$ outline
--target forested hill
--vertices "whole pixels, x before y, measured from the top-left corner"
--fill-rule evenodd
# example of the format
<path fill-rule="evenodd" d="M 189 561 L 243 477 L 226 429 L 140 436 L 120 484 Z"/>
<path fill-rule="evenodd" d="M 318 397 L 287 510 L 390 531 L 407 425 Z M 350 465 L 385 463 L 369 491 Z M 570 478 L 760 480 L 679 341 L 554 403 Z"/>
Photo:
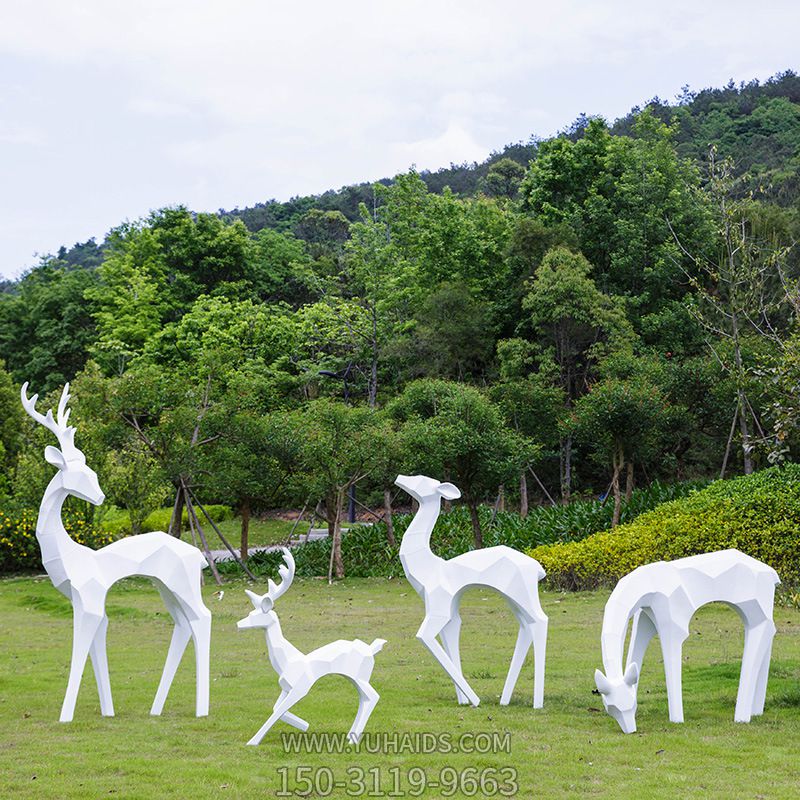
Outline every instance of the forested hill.
<path fill-rule="evenodd" d="M 704 164 L 711 144 L 716 144 L 720 156 L 733 158 L 737 173 L 744 178 L 744 188 L 783 205 L 793 205 L 800 197 L 800 76 L 789 69 L 762 83 L 756 80 L 693 92 L 686 87 L 674 104 L 656 97 L 644 104 L 664 123 L 674 126 L 678 154 Z M 246 208 L 219 212 L 224 218 L 240 218 L 252 232 L 266 227 L 290 231 L 305 213 L 313 208 L 325 211 L 339 211 L 351 222 L 357 218 L 360 202 L 370 207 L 374 200 L 373 184 L 366 182 L 326 192 L 322 195 L 297 197 L 287 202 L 269 201 Z M 430 192 L 440 193 L 446 186 L 458 195 L 471 196 L 479 192 L 490 194 L 505 193 L 508 184 L 501 171 L 492 168 L 507 158 L 524 167 L 537 155 L 537 140 L 532 136 L 527 143 L 510 144 L 492 154 L 483 163 L 462 164 L 420 173 Z M 643 108 L 638 106 L 611 126 L 612 134 L 633 135 L 633 121 Z M 582 136 L 590 117 L 582 113 L 570 127 L 560 134 L 574 141 Z M 379 182 L 387 185 L 392 179 L 385 178 Z"/>

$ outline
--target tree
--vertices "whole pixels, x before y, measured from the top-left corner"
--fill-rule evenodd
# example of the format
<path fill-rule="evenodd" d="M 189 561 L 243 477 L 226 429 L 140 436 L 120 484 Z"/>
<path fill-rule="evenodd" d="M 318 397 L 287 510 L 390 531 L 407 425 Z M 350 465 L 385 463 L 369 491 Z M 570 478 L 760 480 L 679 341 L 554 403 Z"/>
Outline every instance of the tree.
<path fill-rule="evenodd" d="M 634 464 L 659 447 L 661 439 L 667 430 L 671 417 L 669 406 L 657 386 L 640 377 L 627 380 L 608 378 L 597 384 L 578 400 L 567 423 L 571 433 L 587 443 L 601 461 L 610 463 L 612 468 L 611 487 L 614 497 L 613 528 L 619 523 L 622 495 L 620 485 L 621 472 L 627 467 L 626 501 L 630 499 L 633 488 Z"/>
<path fill-rule="evenodd" d="M 498 160 L 490 166 L 485 179 L 485 189 L 487 194 L 494 197 L 502 197 L 510 199 L 515 199 L 525 173 L 524 167 L 515 160 L 506 157 Z"/>
<path fill-rule="evenodd" d="M 108 497 L 113 503 L 126 509 L 131 525 L 131 530 L 134 535 L 142 532 L 143 523 L 150 513 L 160 507 L 169 496 L 171 487 L 164 477 L 156 460 L 147 450 L 142 442 L 132 438 L 122 450 L 113 450 L 108 452 L 101 473 L 102 484 Z"/>
<path fill-rule="evenodd" d="M 592 265 L 594 279 L 602 291 L 630 297 L 639 317 L 655 311 L 664 299 L 680 299 L 688 289 L 684 273 L 693 264 L 677 246 L 672 231 L 677 231 L 689 250 L 701 250 L 710 241 L 711 231 L 705 206 L 697 201 L 695 189 L 700 183 L 698 171 L 690 162 L 677 158 L 673 142 L 674 132 L 647 110 L 636 116 L 631 136 L 612 136 L 603 120 L 596 118 L 589 120 L 581 136 L 575 143 L 562 136 L 543 143 L 522 184 L 523 206 L 548 227 L 565 222 L 578 234 L 580 249 Z"/>
<path fill-rule="evenodd" d="M 366 478 L 373 470 L 376 455 L 381 449 L 381 430 L 384 424 L 381 415 L 369 408 L 352 406 L 327 398 L 321 398 L 310 402 L 301 410 L 293 413 L 294 422 L 302 432 L 299 455 L 300 473 L 299 479 L 307 496 L 324 500 L 332 546 L 331 557 L 331 571 L 338 578 L 344 577 L 345 571 L 341 548 L 341 522 L 343 517 L 345 500 L 351 487 Z"/>
<path fill-rule="evenodd" d="M 542 350 L 539 361 L 556 365 L 558 385 L 563 393 L 566 411 L 570 410 L 574 403 L 588 388 L 591 375 L 599 359 L 606 351 L 629 343 L 633 335 L 619 299 L 601 293 L 589 275 L 591 267 L 586 258 L 560 246 L 548 252 L 538 269 L 522 305 L 529 312 L 531 324 Z M 572 437 L 567 428 L 561 438 L 560 449 L 561 494 L 563 503 L 569 502 L 572 479 Z"/>
<path fill-rule="evenodd" d="M 223 412 L 225 419 L 219 422 L 220 440 L 203 461 L 204 470 L 209 475 L 205 480 L 205 491 L 235 506 L 239 513 L 241 526 L 240 556 L 244 562 L 248 559 L 249 528 L 251 512 L 274 507 L 282 493 L 286 492 L 299 459 L 301 432 L 296 429 L 292 415 L 278 413 L 264 414 L 241 407 L 234 411 L 235 405 L 229 402 Z"/>
<path fill-rule="evenodd" d="M 474 388 L 447 381 L 424 379 L 411 384 L 388 407 L 389 414 L 402 424 L 401 434 L 405 456 L 404 471 L 438 475 L 457 484 L 469 509 L 476 549 L 484 544 L 477 508 L 489 493 L 497 493 L 498 487 L 519 475 L 521 467 L 532 460 L 536 449 L 533 442 L 509 429 L 504 423 L 500 410 L 482 393 Z"/>
<path fill-rule="evenodd" d="M 732 164 L 728 161 L 718 162 L 713 147 L 710 151 L 708 193 L 713 210 L 716 229 L 716 254 L 711 259 L 682 245 L 694 262 L 696 272 L 689 277 L 694 291 L 689 301 L 690 311 L 708 333 L 707 344 L 723 369 L 734 378 L 736 397 L 735 417 L 740 431 L 744 474 L 753 472 L 754 426 L 760 426 L 752 395 L 748 390 L 751 383 L 752 366 L 747 363 L 748 351 L 758 350 L 759 344 L 782 347 L 781 320 L 788 306 L 780 265 L 790 249 L 758 240 L 747 214 L 747 205 L 732 200 Z"/>
<path fill-rule="evenodd" d="M 54 259 L 45 259 L 41 264 L 23 277 L 17 285 L 14 293 L 0 295 L 0 357 L 5 360 L 7 368 L 20 384 L 27 380 L 41 392 L 53 389 L 72 379 L 85 364 L 89 350 L 96 336 L 94 321 L 90 314 L 90 302 L 84 297 L 85 290 L 96 282 L 95 271 L 88 269 L 68 269 Z"/>

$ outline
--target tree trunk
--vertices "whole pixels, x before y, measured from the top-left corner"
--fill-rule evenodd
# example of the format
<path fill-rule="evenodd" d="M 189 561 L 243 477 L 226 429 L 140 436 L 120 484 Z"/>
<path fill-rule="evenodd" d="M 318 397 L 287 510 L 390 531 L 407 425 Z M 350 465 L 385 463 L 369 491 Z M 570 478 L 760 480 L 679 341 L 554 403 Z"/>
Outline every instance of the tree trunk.
<path fill-rule="evenodd" d="M 392 505 L 391 501 L 392 497 L 392 493 L 391 489 L 384 489 L 384 504 L 385 518 L 387 529 L 387 538 L 388 542 L 391 547 L 396 547 L 396 541 L 394 533 L 392 510 Z"/>
<path fill-rule="evenodd" d="M 528 492 L 527 485 L 526 470 L 523 470 L 520 475 L 519 485 L 520 501 L 520 515 L 522 518 L 526 518 L 528 513 Z"/>
<path fill-rule="evenodd" d="M 626 502 L 630 502 L 634 486 L 634 465 L 632 461 L 628 461 L 627 466 L 626 487 L 625 496 Z"/>
<path fill-rule="evenodd" d="M 343 514 L 345 498 L 347 493 L 347 487 L 336 490 L 336 505 L 334 519 L 334 525 L 332 545 L 332 553 L 333 569 L 336 579 L 344 578 L 344 569 L 341 546 L 342 542 L 341 520 Z"/>
<path fill-rule="evenodd" d="M 561 485 L 561 494 L 562 504 L 566 505 L 570 503 L 571 485 L 571 471 L 572 437 L 568 436 L 560 440 L 560 447 Z"/>
<path fill-rule="evenodd" d="M 743 390 L 738 389 L 739 407 L 739 423 L 742 441 L 743 459 L 743 464 L 744 474 L 749 476 L 753 471 L 753 465 L 751 457 L 751 444 L 745 404 L 746 400 Z"/>
<path fill-rule="evenodd" d="M 612 528 L 616 527 L 619 522 L 621 506 L 620 474 L 624 461 L 621 448 L 617 448 L 613 456 L 612 490 L 614 497 L 614 507 L 612 521 Z"/>
<path fill-rule="evenodd" d="M 240 557 L 243 562 L 247 560 L 248 556 L 249 523 L 250 521 L 250 501 L 245 499 L 240 506 L 241 524 L 241 532 Z"/>
<path fill-rule="evenodd" d="M 478 512 L 478 505 L 471 501 L 468 503 L 474 538 L 475 548 L 480 550 L 483 546 L 482 534 L 480 524 Z"/>
<path fill-rule="evenodd" d="M 505 512 L 505 487 L 502 483 L 498 488 L 498 495 L 496 505 L 496 512 Z"/>
<path fill-rule="evenodd" d="M 179 539 L 181 538 L 182 526 L 182 516 L 184 504 L 183 486 L 179 483 L 176 487 L 176 499 L 173 507 L 173 511 L 169 527 L 169 533 Z"/>

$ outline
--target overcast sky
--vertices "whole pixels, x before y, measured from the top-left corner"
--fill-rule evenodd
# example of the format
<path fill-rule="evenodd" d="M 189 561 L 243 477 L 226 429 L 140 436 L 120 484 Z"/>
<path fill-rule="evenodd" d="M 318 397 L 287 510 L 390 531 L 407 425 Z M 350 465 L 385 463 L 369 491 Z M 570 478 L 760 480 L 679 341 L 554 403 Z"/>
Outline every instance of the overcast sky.
<path fill-rule="evenodd" d="M 572 0 L 471 2 L 313 0 L 291 3 L 262 0 L 56 0 L 0 1 L 0 274 L 14 277 L 44 254 L 96 235 L 99 242 L 110 227 L 171 203 L 206 212 L 310 193 L 391 175 L 411 167 L 435 169 L 453 162 L 480 160 L 507 143 L 555 133 L 584 112 L 613 119 L 655 95 L 672 100 L 685 83 L 696 89 L 768 76 L 788 68 L 800 70 L 800 1 L 777 2 Z"/>

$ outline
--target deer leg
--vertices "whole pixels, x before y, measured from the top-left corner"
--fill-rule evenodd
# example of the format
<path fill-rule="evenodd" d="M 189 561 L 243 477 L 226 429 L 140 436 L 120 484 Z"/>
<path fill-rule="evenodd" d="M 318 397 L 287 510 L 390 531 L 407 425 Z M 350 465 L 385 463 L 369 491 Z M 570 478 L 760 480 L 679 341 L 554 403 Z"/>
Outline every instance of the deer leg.
<path fill-rule="evenodd" d="M 171 639 L 160 682 L 150 712 L 152 716 L 161 714 L 175 675 L 191 635 L 191 629 L 189 621 L 177 599 L 167 587 L 158 581 L 154 581 L 164 604 L 173 620 L 174 625 Z"/>
<path fill-rule="evenodd" d="M 440 637 L 444 650 L 454 665 L 458 667 L 459 672 L 463 672 L 461 665 L 459 639 L 460 639 L 461 619 L 460 614 L 457 612 L 441 630 Z M 466 696 L 455 681 L 454 682 L 458 704 L 468 704 L 469 701 Z"/>
<path fill-rule="evenodd" d="M 734 718 L 736 722 L 749 722 L 757 701 L 756 695 L 764 666 L 765 656 L 767 656 L 767 672 L 768 670 L 768 656 L 771 651 L 771 646 L 775 628 L 771 620 L 767 620 L 753 627 L 745 629 L 745 639 L 738 693 Z M 766 676 L 764 676 L 764 692 L 766 688 Z M 763 711 L 763 700 L 759 697 L 760 702 Z"/>
<path fill-rule="evenodd" d="M 282 715 L 281 720 L 290 725 L 297 728 L 303 732 L 307 731 L 309 727 L 309 723 L 303 719 L 287 711 Z M 283 699 L 287 695 L 287 691 L 282 691 L 274 707 L 275 708 Z"/>
<path fill-rule="evenodd" d="M 759 715 L 763 714 L 771 658 L 772 642 L 775 633 L 774 624 L 770 619 L 769 623 L 772 628 L 772 632 L 768 636 L 768 640 L 765 644 L 761 663 L 759 667 L 755 690 L 753 700 L 753 706 L 752 711 L 753 715 Z"/>
<path fill-rule="evenodd" d="M 106 644 L 106 636 L 108 624 L 108 618 L 104 616 L 98 628 L 89 650 L 98 690 L 102 716 L 114 716 L 114 710 L 110 684 Z"/>
<path fill-rule="evenodd" d="M 358 743 L 371 714 L 380 698 L 380 696 L 368 681 L 355 681 L 359 696 L 359 705 L 357 713 L 353 723 L 348 733 L 348 740 L 354 744 Z"/>
<path fill-rule="evenodd" d="M 150 715 L 161 715 L 170 687 L 186 647 L 191 637 L 191 630 L 187 620 L 183 619 L 180 611 L 173 614 L 174 626 L 171 640 L 162 675 L 153 704 L 150 711 Z"/>
<path fill-rule="evenodd" d="M 545 674 L 548 621 L 546 617 L 531 624 L 531 635 L 533 640 L 534 658 L 534 687 L 533 708 L 542 708 L 543 704 Z"/>
<path fill-rule="evenodd" d="M 516 682 L 528 651 L 531 646 L 533 641 L 530 629 L 526 621 L 520 620 L 519 632 L 514 651 L 500 701 L 500 705 L 508 705 L 511 699 Z"/>
<path fill-rule="evenodd" d="M 682 723 L 684 719 L 682 697 L 682 644 L 686 637 L 675 631 L 667 633 L 660 632 L 666 684 L 668 698 L 669 718 L 671 722 Z"/>
<path fill-rule="evenodd" d="M 195 650 L 196 672 L 196 716 L 201 717 L 209 714 L 210 671 L 210 649 L 211 627 L 211 613 L 204 607 L 198 610 L 198 617 L 190 623 L 191 631 Z"/>
<path fill-rule="evenodd" d="M 631 633 L 631 637 L 626 664 L 626 670 L 632 663 L 636 664 L 641 675 L 642 662 L 648 646 L 653 637 L 657 632 L 655 624 L 651 616 L 646 612 L 640 609 L 634 615 Z"/>
<path fill-rule="evenodd" d="M 305 686 L 301 687 L 295 686 L 275 704 L 274 708 L 272 713 L 265 723 L 246 744 L 254 746 L 260 744 L 265 735 L 276 722 L 283 717 L 290 708 L 307 694 L 309 687 Z"/>
<path fill-rule="evenodd" d="M 90 613 L 82 609 L 80 603 L 80 597 L 73 599 L 73 636 L 72 657 L 68 684 L 60 716 L 60 722 L 70 722 L 73 718 L 77 697 L 86 661 L 90 648 L 105 615 L 101 609 Z"/>
<path fill-rule="evenodd" d="M 464 677 L 459 667 L 455 665 L 436 638 L 444 626 L 448 623 L 450 618 L 439 616 L 435 617 L 426 617 L 416 635 L 433 655 L 457 686 L 462 690 L 469 701 L 474 706 L 478 706 L 480 701 L 478 697 Z"/>

